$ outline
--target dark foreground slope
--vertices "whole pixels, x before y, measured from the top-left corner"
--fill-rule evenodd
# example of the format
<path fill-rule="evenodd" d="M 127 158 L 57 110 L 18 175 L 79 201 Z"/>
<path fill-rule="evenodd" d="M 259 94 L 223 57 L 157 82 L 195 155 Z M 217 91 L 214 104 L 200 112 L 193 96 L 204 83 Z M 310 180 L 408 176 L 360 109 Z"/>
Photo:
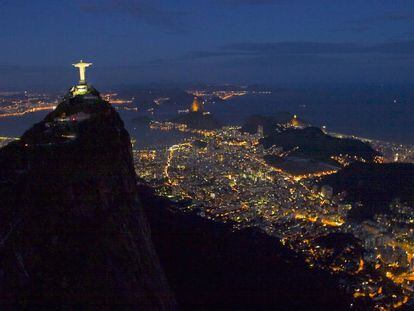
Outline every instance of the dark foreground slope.
<path fill-rule="evenodd" d="M 130 139 L 119 116 L 112 107 L 94 94 L 90 94 L 88 99 L 81 96 L 66 99 L 43 121 L 26 132 L 20 140 L 0 150 L 0 301 L 1 310 L 9 309 L 108 310 L 169 309 L 174 308 L 174 300 L 171 295 L 152 244 L 148 225 L 143 215 L 142 206 L 137 202 L 136 183 L 131 152 Z"/>
<path fill-rule="evenodd" d="M 338 290 L 336 281 L 327 274 L 307 268 L 303 261 L 286 248 L 277 240 L 255 229 L 233 232 L 231 226 L 210 221 L 192 214 L 175 211 L 167 200 L 154 196 L 151 189 L 145 186 L 139 186 L 139 193 L 150 223 L 153 241 L 170 284 L 182 309 L 187 310 L 201 309 L 210 310 L 333 310 L 348 310 L 351 301 Z"/>

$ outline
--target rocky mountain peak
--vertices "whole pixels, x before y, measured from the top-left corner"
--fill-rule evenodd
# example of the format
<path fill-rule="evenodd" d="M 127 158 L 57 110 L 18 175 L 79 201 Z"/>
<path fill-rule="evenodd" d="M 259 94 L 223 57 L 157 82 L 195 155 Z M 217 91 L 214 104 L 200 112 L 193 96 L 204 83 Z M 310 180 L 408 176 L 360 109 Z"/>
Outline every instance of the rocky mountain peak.
<path fill-rule="evenodd" d="M 117 112 L 94 91 L 81 96 L 66 96 L 58 106 L 40 122 L 24 133 L 20 140 L 12 143 L 0 150 L 0 254 L 0 301 L 3 306 L 34 308 L 40 305 L 48 305 L 58 308 L 76 309 L 81 305 L 91 309 L 135 309 L 139 307 L 147 309 L 173 309 L 175 304 L 152 244 L 149 228 L 136 194 L 136 178 L 133 165 L 130 138 Z"/>

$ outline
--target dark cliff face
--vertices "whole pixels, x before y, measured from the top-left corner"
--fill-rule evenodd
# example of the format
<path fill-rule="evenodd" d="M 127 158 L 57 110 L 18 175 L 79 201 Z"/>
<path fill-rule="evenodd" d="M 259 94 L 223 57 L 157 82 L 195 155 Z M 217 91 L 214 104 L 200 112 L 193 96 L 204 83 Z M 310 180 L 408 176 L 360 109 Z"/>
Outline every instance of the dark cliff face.
<path fill-rule="evenodd" d="M 141 207 L 137 200 L 136 183 L 129 136 L 119 116 L 109 104 L 94 94 L 86 96 L 68 97 L 41 122 L 30 129 L 17 141 L 0 150 L 0 304 L 6 308 L 25 307 L 29 309 L 42 309 L 45 305 L 58 309 L 76 309 L 80 306 L 96 310 L 120 308 L 125 309 L 173 309 L 175 305 L 152 244 L 149 229 Z"/>

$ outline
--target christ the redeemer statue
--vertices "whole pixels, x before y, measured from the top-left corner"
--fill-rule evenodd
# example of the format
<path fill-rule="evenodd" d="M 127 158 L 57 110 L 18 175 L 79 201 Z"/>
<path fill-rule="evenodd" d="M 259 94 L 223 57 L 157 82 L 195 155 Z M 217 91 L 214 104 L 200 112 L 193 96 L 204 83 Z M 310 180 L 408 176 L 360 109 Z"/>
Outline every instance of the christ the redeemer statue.
<path fill-rule="evenodd" d="M 86 68 L 90 67 L 93 64 L 91 63 L 85 63 L 82 59 L 79 63 L 73 64 L 73 66 L 79 69 L 80 79 L 79 84 L 86 84 Z"/>

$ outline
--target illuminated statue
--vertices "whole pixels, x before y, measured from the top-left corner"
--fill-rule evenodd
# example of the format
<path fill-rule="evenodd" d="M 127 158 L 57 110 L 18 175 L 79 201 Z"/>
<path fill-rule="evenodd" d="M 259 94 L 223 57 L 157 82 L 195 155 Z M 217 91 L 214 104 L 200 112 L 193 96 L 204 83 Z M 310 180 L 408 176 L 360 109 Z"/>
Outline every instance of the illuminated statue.
<path fill-rule="evenodd" d="M 73 66 L 79 69 L 79 73 L 80 77 L 79 83 L 71 89 L 71 93 L 75 96 L 80 95 L 85 95 L 89 93 L 90 91 L 90 85 L 89 87 L 86 81 L 86 68 L 90 67 L 93 63 L 85 63 L 82 59 L 79 63 L 73 64 Z"/>
<path fill-rule="evenodd" d="M 85 63 L 82 59 L 79 63 L 73 64 L 73 66 L 79 69 L 80 79 L 79 84 L 86 84 L 86 68 L 90 67 L 93 64 L 91 63 Z"/>

